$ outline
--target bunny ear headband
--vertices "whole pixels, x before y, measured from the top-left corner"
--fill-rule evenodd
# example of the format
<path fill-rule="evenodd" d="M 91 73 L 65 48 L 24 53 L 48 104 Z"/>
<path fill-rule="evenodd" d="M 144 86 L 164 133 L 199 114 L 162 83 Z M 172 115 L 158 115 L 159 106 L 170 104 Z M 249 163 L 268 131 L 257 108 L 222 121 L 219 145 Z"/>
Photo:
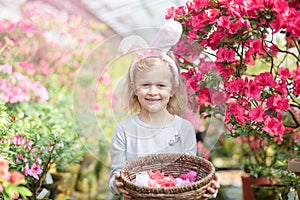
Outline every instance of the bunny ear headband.
<path fill-rule="evenodd" d="M 171 21 L 165 24 L 164 24 L 152 42 L 150 46 L 148 44 L 143 38 L 137 35 L 132 35 L 124 38 L 121 42 L 119 46 L 118 51 L 125 54 L 131 51 L 135 54 L 135 58 L 131 64 L 129 71 L 129 75 L 130 81 L 133 81 L 133 77 L 135 65 L 142 60 L 146 58 L 155 57 L 159 58 L 169 64 L 173 72 L 175 79 L 177 85 L 179 85 L 179 79 L 178 70 L 175 61 L 170 57 L 167 54 L 171 47 L 177 43 L 181 36 L 182 32 L 182 27 L 180 23 L 175 21 Z"/>

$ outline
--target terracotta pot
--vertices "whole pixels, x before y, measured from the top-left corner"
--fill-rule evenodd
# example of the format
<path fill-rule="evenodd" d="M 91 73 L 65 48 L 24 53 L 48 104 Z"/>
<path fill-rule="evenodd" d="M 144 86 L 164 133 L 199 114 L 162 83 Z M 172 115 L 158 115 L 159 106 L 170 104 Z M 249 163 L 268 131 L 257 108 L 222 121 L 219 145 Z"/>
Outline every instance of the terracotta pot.
<path fill-rule="evenodd" d="M 275 184 L 276 185 L 266 184 L 253 184 L 251 186 L 255 200 L 288 200 L 288 194 L 290 190 L 290 187 L 285 185 L 281 185 Z"/>
<path fill-rule="evenodd" d="M 289 163 L 288 168 L 289 170 L 294 172 L 297 176 L 300 176 L 300 158 L 296 158 L 292 159 Z M 300 200 L 300 186 L 297 186 L 298 199 L 299 198 Z"/>
<path fill-rule="evenodd" d="M 270 184 L 270 180 L 266 178 L 254 178 L 249 175 L 251 174 L 244 174 L 242 177 L 242 184 L 243 196 L 243 200 L 255 200 L 254 197 L 252 190 L 251 185 L 256 184 Z"/>

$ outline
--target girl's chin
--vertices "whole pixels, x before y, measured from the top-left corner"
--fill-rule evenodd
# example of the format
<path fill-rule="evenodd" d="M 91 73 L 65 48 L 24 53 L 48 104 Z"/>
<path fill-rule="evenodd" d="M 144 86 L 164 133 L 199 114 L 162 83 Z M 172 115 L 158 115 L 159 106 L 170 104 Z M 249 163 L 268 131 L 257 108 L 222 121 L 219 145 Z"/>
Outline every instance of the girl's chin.
<path fill-rule="evenodd" d="M 149 106 L 151 107 L 147 107 L 149 108 L 147 109 L 149 113 L 158 113 L 163 111 L 165 109 L 161 106 Z"/>

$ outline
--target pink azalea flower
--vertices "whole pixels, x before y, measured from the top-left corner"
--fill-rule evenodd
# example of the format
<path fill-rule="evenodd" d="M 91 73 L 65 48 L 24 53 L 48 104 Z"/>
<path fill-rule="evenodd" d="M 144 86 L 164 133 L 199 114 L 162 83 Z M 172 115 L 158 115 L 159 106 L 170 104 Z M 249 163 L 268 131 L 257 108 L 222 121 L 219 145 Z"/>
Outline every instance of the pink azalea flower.
<path fill-rule="evenodd" d="M 7 180 L 8 180 L 10 175 L 9 172 L 9 166 L 7 162 L 4 158 L 0 157 L 0 179 Z"/>
<path fill-rule="evenodd" d="M 19 133 L 15 135 L 11 141 L 12 144 L 15 145 L 24 147 L 26 145 L 27 139 L 20 134 Z"/>
<path fill-rule="evenodd" d="M 258 85 L 252 80 L 250 80 L 248 84 L 248 89 L 247 87 L 246 95 L 256 100 L 260 100 L 261 99 L 260 96 L 261 91 L 262 87 Z"/>
<path fill-rule="evenodd" d="M 267 104 L 266 104 L 268 108 L 274 108 L 280 110 L 288 110 L 290 107 L 288 103 L 289 100 L 284 96 L 279 95 L 275 94 L 273 95 L 269 98 L 267 100 Z"/>
<path fill-rule="evenodd" d="M 219 14 L 217 9 L 207 9 L 203 12 L 205 12 L 204 18 L 210 22 L 210 23 L 214 23 L 216 20 L 216 18 L 218 15 Z"/>
<path fill-rule="evenodd" d="M 243 124 L 246 122 L 245 109 L 244 107 L 239 104 L 235 103 L 231 104 L 230 103 L 229 110 L 226 114 L 230 114 L 229 115 L 233 114 L 234 117 L 238 123 Z"/>
<path fill-rule="evenodd" d="M 12 171 L 10 174 L 9 181 L 13 183 L 20 183 L 23 179 L 24 181 L 25 176 L 24 178 L 24 175 L 17 171 Z"/>
<path fill-rule="evenodd" d="M 290 79 L 291 74 L 289 69 L 287 68 L 281 67 L 278 69 L 278 73 L 279 73 L 282 80 L 284 81 L 288 79 L 289 77 Z"/>
<path fill-rule="evenodd" d="M 23 170 L 24 170 L 25 177 L 26 176 L 27 176 L 32 172 L 28 172 L 30 171 L 28 163 L 26 163 Z"/>
<path fill-rule="evenodd" d="M 230 20 L 229 19 L 227 16 L 222 16 L 218 19 L 217 20 L 217 25 L 220 27 L 227 29 L 228 28 L 230 24 Z"/>
<path fill-rule="evenodd" d="M 258 107 L 254 108 L 249 111 L 249 119 L 252 120 L 259 122 L 262 122 L 264 119 L 263 118 L 265 114 L 264 114 L 265 112 L 262 106 L 260 104 Z"/>
<path fill-rule="evenodd" d="M 271 134 L 273 136 L 279 136 L 280 140 L 284 139 L 282 138 L 284 129 L 283 123 L 276 118 L 273 117 L 269 115 L 267 115 L 264 119 L 265 125 L 262 129 L 267 132 Z"/>
<path fill-rule="evenodd" d="M 170 19 L 174 17 L 174 13 L 175 9 L 173 5 L 172 7 L 168 8 L 167 11 L 166 16 L 165 14 L 165 19 Z"/>
<path fill-rule="evenodd" d="M 258 54 L 259 55 L 263 55 L 267 53 L 263 50 L 262 45 L 262 41 L 258 40 L 252 40 L 250 43 L 250 51 L 251 51 Z"/>
<path fill-rule="evenodd" d="M 258 84 L 260 86 L 264 87 L 268 86 L 271 87 L 275 87 L 276 85 L 276 83 L 273 78 L 273 75 L 268 72 L 264 72 L 260 74 L 256 76 L 255 76 L 254 80 L 256 84 Z"/>
<path fill-rule="evenodd" d="M 36 164 L 34 164 L 31 166 L 30 173 L 29 175 L 34 177 L 35 179 L 39 180 L 39 176 L 37 176 L 43 172 L 42 168 L 38 165 Z"/>
<path fill-rule="evenodd" d="M 229 63 L 230 62 L 234 62 L 235 60 L 235 53 L 233 49 L 229 49 L 222 48 L 218 49 L 218 50 L 216 54 L 217 58 L 216 62 L 225 62 Z"/>

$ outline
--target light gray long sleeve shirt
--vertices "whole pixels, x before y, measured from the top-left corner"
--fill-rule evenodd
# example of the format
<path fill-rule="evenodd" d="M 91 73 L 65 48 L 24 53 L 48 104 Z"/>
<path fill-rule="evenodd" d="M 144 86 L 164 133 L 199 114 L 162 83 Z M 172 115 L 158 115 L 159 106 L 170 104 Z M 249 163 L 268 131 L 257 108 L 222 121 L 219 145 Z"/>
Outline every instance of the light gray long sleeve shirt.
<path fill-rule="evenodd" d="M 128 162 L 135 160 L 139 157 L 157 153 L 182 153 L 196 155 L 196 136 L 194 128 L 190 122 L 176 115 L 175 116 L 172 122 L 168 123 L 163 126 L 155 126 L 149 125 L 141 121 L 137 115 L 134 115 L 119 123 L 115 128 L 110 148 L 110 153 L 112 162 L 109 186 L 113 194 L 120 194 L 114 184 L 114 178 Z"/>

